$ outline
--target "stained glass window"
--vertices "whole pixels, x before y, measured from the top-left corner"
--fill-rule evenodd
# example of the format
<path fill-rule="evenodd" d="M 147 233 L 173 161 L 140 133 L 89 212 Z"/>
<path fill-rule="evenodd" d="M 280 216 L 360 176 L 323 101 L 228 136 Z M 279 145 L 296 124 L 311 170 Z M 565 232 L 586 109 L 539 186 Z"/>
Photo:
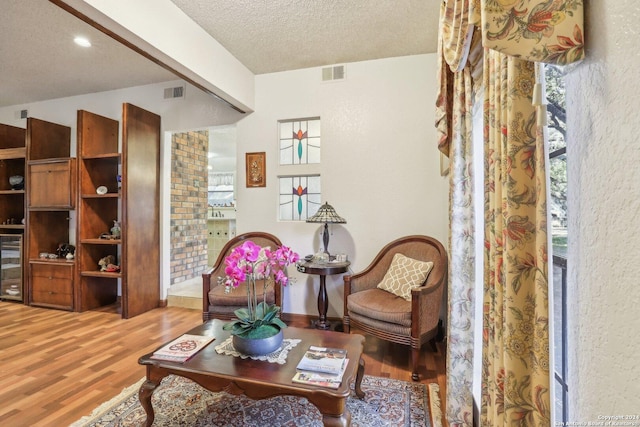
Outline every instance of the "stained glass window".
<path fill-rule="evenodd" d="M 316 213 L 321 204 L 320 175 L 313 175 L 311 176 L 283 176 L 279 177 L 279 219 L 285 221 L 304 221 L 309 217 Z"/>
<path fill-rule="evenodd" d="M 320 149 L 321 145 L 320 130 L 320 117 L 315 118 L 299 119 L 279 121 L 279 139 L 280 161 L 281 165 L 316 164 L 320 163 Z"/>

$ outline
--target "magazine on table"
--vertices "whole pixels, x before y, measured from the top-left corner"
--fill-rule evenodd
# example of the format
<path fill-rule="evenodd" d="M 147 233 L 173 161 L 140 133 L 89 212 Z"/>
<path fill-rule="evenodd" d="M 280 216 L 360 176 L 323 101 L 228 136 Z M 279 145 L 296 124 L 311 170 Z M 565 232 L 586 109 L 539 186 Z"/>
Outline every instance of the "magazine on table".
<path fill-rule="evenodd" d="M 319 373 L 324 373 L 336 375 L 340 373 L 344 368 L 346 359 L 347 351 L 343 349 L 310 346 L 298 364 L 296 368 L 302 371 L 309 371 Z"/>
<path fill-rule="evenodd" d="M 214 337 L 197 335 L 184 334 L 153 353 L 150 359 L 169 361 L 182 363 L 189 359 L 215 339 Z"/>
<path fill-rule="evenodd" d="M 313 385 L 335 389 L 340 387 L 344 373 L 348 364 L 349 359 L 344 359 L 343 367 L 338 374 L 329 374 L 320 372 L 302 371 L 298 371 L 294 376 L 292 380 L 293 382 L 302 384 Z"/>

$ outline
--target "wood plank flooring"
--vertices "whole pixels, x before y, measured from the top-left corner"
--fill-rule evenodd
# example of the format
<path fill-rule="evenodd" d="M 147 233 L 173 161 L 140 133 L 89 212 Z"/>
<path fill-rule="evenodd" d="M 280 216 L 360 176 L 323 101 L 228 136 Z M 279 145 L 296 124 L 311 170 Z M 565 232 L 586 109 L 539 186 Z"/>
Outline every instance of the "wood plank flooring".
<path fill-rule="evenodd" d="M 0 425 L 13 427 L 32 426 L 66 426 L 91 413 L 94 408 L 120 393 L 122 389 L 133 384 L 145 375 L 145 370 L 137 363 L 138 357 L 155 349 L 201 322 L 201 311 L 177 307 L 159 308 L 127 320 L 121 319 L 114 306 L 103 310 L 76 313 L 38 308 L 7 302 L 0 302 Z M 407 347 L 389 343 L 367 336 L 365 347 L 366 374 L 410 381 L 410 354 Z M 444 345 L 438 342 L 438 352 L 434 353 L 428 344 L 423 347 L 421 366 L 421 383 L 438 382 L 443 406 L 445 394 L 445 370 Z M 293 326 L 306 327 L 305 321 L 296 316 L 287 323 Z"/>

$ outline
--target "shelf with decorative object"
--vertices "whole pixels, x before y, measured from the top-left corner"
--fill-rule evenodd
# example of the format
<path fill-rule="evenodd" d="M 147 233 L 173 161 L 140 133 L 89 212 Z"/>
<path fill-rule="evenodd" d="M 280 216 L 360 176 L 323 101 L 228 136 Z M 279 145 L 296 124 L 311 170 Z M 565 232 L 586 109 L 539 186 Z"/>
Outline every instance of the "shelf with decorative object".
<path fill-rule="evenodd" d="M 128 318 L 157 307 L 160 301 L 159 266 L 159 188 L 160 116 L 128 104 L 123 104 L 122 122 L 87 111 L 78 111 L 78 186 L 79 190 L 77 239 L 78 245 L 78 283 L 80 291 L 79 310 L 84 311 L 120 301 L 122 317 Z M 109 258 L 109 264 L 105 266 L 100 263 Z M 120 126 L 122 130 L 122 140 L 118 134 Z M 120 271 L 104 271 L 114 269 Z"/>
<path fill-rule="evenodd" d="M 25 200 L 26 146 L 26 129 L 0 124 L 0 232 L 15 233 L 22 233 L 25 228 L 23 221 L 25 217 Z"/>
<path fill-rule="evenodd" d="M 120 173 L 122 156 L 118 149 L 119 145 L 119 121 L 82 110 L 78 112 L 78 184 L 79 190 L 77 240 L 78 283 L 81 295 L 78 310 L 84 311 L 117 302 L 118 279 L 122 278 L 121 274 L 100 272 L 100 260 L 108 256 L 117 264 L 121 254 L 122 240 L 100 239 L 100 236 L 109 236 L 112 223 L 121 219 L 121 203 L 117 180 Z"/>

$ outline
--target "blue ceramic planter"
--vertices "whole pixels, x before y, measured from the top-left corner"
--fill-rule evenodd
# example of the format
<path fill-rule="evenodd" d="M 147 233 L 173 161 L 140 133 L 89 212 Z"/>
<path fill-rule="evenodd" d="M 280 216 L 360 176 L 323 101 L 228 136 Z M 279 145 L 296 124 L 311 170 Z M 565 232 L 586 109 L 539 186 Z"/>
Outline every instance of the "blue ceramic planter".
<path fill-rule="evenodd" d="M 269 354 L 279 349 L 283 340 L 283 332 L 281 329 L 278 334 L 267 338 L 253 339 L 246 338 L 235 335 L 233 336 L 232 341 L 234 347 L 239 353 L 256 356 Z"/>

